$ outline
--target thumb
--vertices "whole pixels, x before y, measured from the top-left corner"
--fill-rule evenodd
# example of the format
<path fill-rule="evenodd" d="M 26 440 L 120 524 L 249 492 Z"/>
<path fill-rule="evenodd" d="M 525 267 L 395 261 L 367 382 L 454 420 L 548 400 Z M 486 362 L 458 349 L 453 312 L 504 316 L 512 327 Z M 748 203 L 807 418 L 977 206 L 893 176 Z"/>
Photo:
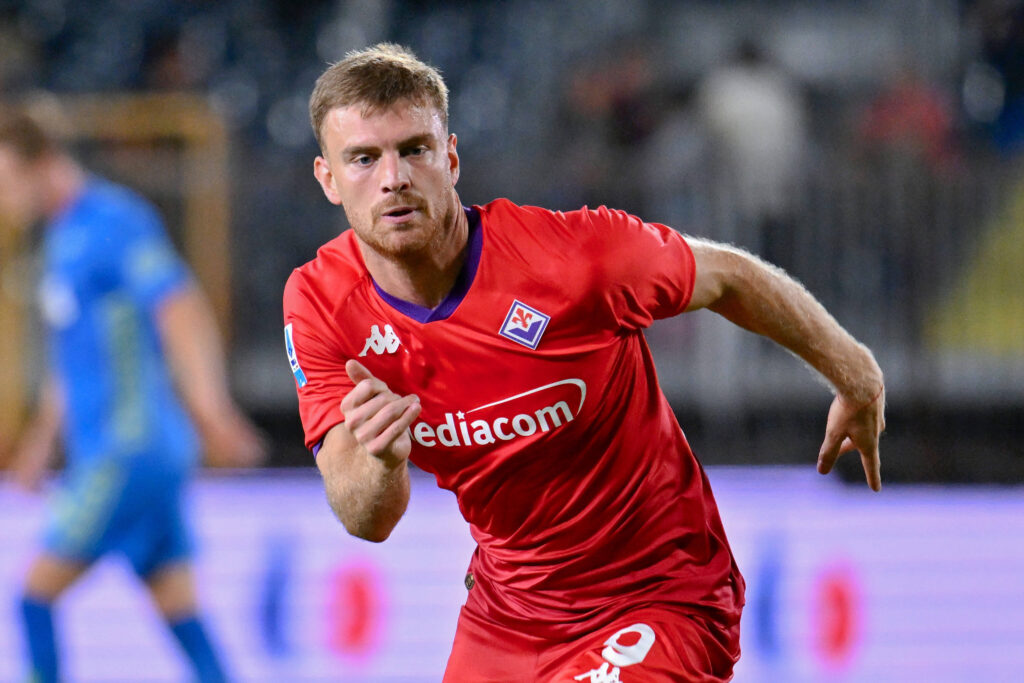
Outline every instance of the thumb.
<path fill-rule="evenodd" d="M 349 359 L 346 363 L 345 368 L 348 375 L 354 384 L 366 379 L 371 379 L 375 377 L 367 368 L 358 361 L 354 359 Z"/>

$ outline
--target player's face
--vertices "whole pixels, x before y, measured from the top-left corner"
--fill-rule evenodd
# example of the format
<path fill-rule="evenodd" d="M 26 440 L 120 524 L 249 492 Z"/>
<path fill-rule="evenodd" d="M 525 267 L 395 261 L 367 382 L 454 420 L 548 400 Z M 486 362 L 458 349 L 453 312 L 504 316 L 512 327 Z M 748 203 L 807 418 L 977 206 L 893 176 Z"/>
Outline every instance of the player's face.
<path fill-rule="evenodd" d="M 36 165 L 25 160 L 8 145 L 0 145 L 0 221 L 7 222 L 19 227 L 27 226 L 38 219 L 37 198 L 38 191 Z"/>
<path fill-rule="evenodd" d="M 318 157 L 315 164 L 315 174 L 329 200 L 344 207 L 349 223 L 363 243 L 384 256 L 393 257 L 408 256 L 439 248 L 454 223 L 459 204 L 454 189 L 459 170 L 455 136 L 447 134 L 437 110 L 401 100 L 386 110 L 364 115 L 360 105 L 333 109 L 324 120 L 323 135 L 326 157 Z"/>

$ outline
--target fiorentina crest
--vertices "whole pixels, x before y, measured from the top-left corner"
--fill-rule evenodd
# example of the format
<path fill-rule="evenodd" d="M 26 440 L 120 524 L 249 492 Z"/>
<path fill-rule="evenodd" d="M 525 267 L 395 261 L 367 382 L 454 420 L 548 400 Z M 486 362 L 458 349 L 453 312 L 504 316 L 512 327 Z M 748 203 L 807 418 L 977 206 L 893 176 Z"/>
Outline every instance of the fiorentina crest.
<path fill-rule="evenodd" d="M 549 316 L 517 300 L 514 300 L 499 333 L 504 337 L 532 349 L 536 349 L 550 320 Z"/>

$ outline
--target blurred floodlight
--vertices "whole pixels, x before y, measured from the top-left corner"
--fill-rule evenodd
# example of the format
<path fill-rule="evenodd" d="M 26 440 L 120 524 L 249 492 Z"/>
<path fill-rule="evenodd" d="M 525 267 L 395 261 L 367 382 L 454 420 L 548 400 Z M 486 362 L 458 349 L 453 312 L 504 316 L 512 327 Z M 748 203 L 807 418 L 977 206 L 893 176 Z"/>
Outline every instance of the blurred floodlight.
<path fill-rule="evenodd" d="M 996 120 L 1002 111 L 1005 98 L 1005 83 L 1000 73 L 993 67 L 983 62 L 976 61 L 969 66 L 965 75 L 962 94 L 964 107 L 969 116 L 976 121 L 984 123 L 990 123 Z"/>
<path fill-rule="evenodd" d="M 258 85 L 254 79 L 247 74 L 238 74 L 216 83 L 211 87 L 209 97 L 211 105 L 230 125 L 237 127 L 245 126 L 257 116 L 260 93 Z"/>
<path fill-rule="evenodd" d="M 361 25 L 355 22 L 346 20 L 337 20 L 326 25 L 317 35 L 316 46 L 318 56 L 323 60 L 329 63 L 333 63 L 342 59 L 347 52 L 365 47 L 367 42 L 367 36 Z"/>
<path fill-rule="evenodd" d="M 312 131 L 309 121 L 306 96 L 302 95 L 293 95 L 279 100 L 272 105 L 267 116 L 267 129 L 271 138 L 276 144 L 286 147 L 300 147 L 313 139 Z"/>
<path fill-rule="evenodd" d="M 507 80 L 500 71 L 492 67 L 482 65 L 473 68 L 466 76 L 456 97 L 454 110 L 460 133 L 468 142 L 479 134 L 503 128 L 507 119 L 510 95 Z"/>

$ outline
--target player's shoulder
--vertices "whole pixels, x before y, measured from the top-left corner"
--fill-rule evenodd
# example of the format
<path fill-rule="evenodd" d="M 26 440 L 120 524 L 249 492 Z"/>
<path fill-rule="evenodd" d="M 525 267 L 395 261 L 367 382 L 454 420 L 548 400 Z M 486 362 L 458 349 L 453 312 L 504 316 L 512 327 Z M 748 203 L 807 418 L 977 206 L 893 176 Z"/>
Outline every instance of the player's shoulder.
<path fill-rule="evenodd" d="M 353 233 L 350 229 L 320 247 L 315 258 L 294 269 L 287 280 L 284 291 L 284 307 L 286 315 L 290 312 L 297 312 L 309 306 L 317 307 L 324 302 L 331 302 L 332 308 L 345 299 L 352 290 L 366 282 L 369 276 L 358 249 Z"/>
<path fill-rule="evenodd" d="M 547 238 L 556 237 L 559 233 L 579 240 L 580 232 L 620 223 L 640 220 L 624 211 L 610 208 L 603 205 L 593 209 L 586 206 L 571 210 L 559 210 L 530 205 L 519 205 L 507 199 L 500 198 L 482 206 L 477 207 L 490 225 L 499 229 L 517 229 L 529 232 L 539 232 Z"/>
<path fill-rule="evenodd" d="M 129 226 L 136 224 L 154 225 L 159 223 L 159 214 L 153 203 L 131 188 L 101 178 L 91 178 L 84 189 L 84 207 L 88 213 L 101 218 L 110 218 L 129 219 Z"/>
<path fill-rule="evenodd" d="M 539 225 L 544 226 L 548 224 L 564 222 L 567 218 L 563 212 L 527 204 L 521 205 L 505 198 L 497 198 L 486 204 L 475 207 L 489 224 L 497 228 L 511 227 L 528 228 Z"/>
<path fill-rule="evenodd" d="M 90 176 L 66 210 L 49 226 L 47 243 L 54 254 L 63 254 L 60 259 L 100 265 L 114 263 L 129 250 L 137 248 L 141 241 L 146 243 L 164 239 L 164 228 L 156 208 L 142 196 L 126 187 L 95 176 Z"/>

